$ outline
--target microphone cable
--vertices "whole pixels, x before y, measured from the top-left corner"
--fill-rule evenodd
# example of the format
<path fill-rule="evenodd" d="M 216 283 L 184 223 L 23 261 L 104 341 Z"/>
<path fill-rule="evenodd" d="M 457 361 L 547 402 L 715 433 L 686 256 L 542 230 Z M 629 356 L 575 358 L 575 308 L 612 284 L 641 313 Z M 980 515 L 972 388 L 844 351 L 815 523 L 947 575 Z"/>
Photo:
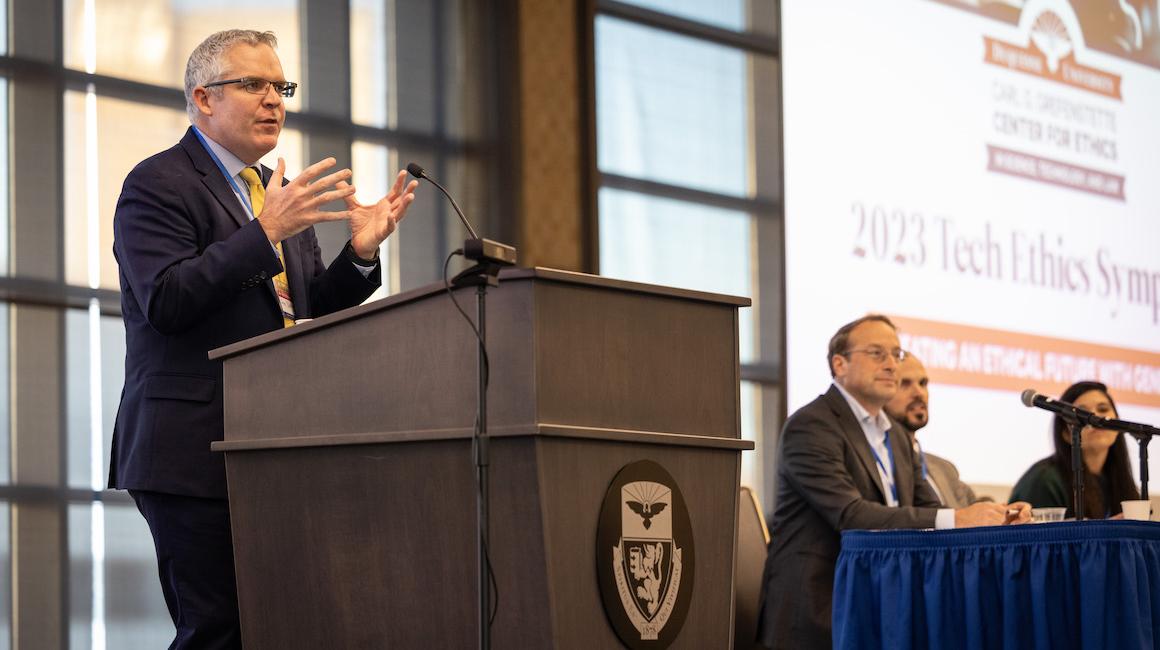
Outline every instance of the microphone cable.
<path fill-rule="evenodd" d="M 489 383 L 490 365 L 486 346 L 478 327 L 456 299 L 448 278 L 448 269 L 450 261 L 457 255 L 464 256 L 464 250 L 460 248 L 451 252 L 447 257 L 443 265 L 442 279 L 446 293 L 457 310 L 470 327 L 480 347 L 482 363 L 484 397 L 486 401 L 487 390 Z M 488 578 L 488 585 L 489 591 L 492 595 L 488 622 L 493 624 L 498 611 L 499 592 L 490 558 L 490 550 L 485 536 L 481 535 L 481 542 L 483 547 L 485 564 Z M 474 428 L 473 444 L 479 437 L 481 424 L 477 412 Z M 477 484 L 477 490 L 482 492 L 483 484 Z"/>

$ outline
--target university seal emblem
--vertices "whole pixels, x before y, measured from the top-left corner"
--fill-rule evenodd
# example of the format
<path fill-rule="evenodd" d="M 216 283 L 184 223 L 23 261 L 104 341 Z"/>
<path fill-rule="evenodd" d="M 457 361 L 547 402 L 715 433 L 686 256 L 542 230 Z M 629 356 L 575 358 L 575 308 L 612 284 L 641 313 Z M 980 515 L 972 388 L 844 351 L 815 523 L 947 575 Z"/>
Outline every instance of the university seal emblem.
<path fill-rule="evenodd" d="M 665 648 L 675 639 L 684 621 L 692 591 L 694 574 L 694 546 L 687 506 L 676 482 L 663 467 L 653 461 L 640 461 L 625 466 L 617 473 L 605 495 L 598 528 L 597 567 L 605 611 L 617 634 L 627 646 L 634 649 Z"/>

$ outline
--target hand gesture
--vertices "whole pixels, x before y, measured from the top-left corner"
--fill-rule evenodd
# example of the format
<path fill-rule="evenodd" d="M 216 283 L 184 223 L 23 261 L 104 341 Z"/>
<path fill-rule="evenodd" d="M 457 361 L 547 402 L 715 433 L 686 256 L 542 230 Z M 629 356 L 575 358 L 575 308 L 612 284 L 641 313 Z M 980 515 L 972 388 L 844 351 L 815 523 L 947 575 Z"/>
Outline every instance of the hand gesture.
<path fill-rule="evenodd" d="M 320 209 L 326 203 L 352 196 L 356 188 L 344 182 L 351 177 L 350 169 L 344 169 L 314 180 L 320 174 L 336 165 L 336 160 L 332 157 L 313 164 L 302 171 L 294 180 L 283 186 L 285 167 L 284 159 L 280 158 L 267 186 L 264 205 L 257 219 L 272 244 L 280 242 L 319 222 L 340 220 L 350 218 L 347 211 L 328 212 Z M 337 186 L 334 190 L 320 191 L 331 186 Z"/>
<path fill-rule="evenodd" d="M 1019 524 L 1031 522 L 1032 510 L 1031 503 L 1021 501 L 1011 503 L 1007 505 L 1007 517 L 1006 524 Z"/>
<path fill-rule="evenodd" d="M 351 245 L 357 255 L 364 259 L 372 259 L 381 243 L 395 230 L 398 224 L 404 217 L 415 197 L 414 192 L 418 185 L 418 181 L 414 180 L 404 186 L 407 172 L 399 171 L 394 184 L 389 193 L 373 205 L 363 205 L 355 199 L 352 192 L 345 197 L 351 232 Z M 336 187 L 343 189 L 348 187 L 347 183 L 339 182 Z"/>
<path fill-rule="evenodd" d="M 1008 505 L 1003 503 L 979 502 L 967 507 L 954 510 L 955 528 L 961 528 L 983 526 L 996 526 L 1008 523 Z M 1028 508 L 1028 517 L 1031 510 Z"/>

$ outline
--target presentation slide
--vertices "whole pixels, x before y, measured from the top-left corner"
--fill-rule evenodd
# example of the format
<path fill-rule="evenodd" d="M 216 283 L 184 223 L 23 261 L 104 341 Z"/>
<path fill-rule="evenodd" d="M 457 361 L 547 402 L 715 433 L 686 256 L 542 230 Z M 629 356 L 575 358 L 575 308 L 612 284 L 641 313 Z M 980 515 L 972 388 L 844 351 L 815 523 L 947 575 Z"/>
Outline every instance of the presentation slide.
<path fill-rule="evenodd" d="M 1078 379 L 1107 383 L 1121 418 L 1160 426 L 1160 9 L 1157 0 L 995 1 L 917 0 L 792 0 L 782 4 L 784 114 L 788 404 L 790 413 L 826 390 L 831 382 L 826 357 L 828 339 L 840 325 L 872 311 L 888 315 L 899 325 L 902 346 L 924 361 L 930 376 L 930 424 L 918 434 L 925 449 L 953 460 L 968 483 L 1012 485 L 1033 462 L 1052 453 L 1049 412 L 1023 407 L 1019 395 L 1027 387 L 1053 397 Z M 1152 494 L 1160 493 L 1160 444 L 1151 445 Z M 1138 473 L 1136 441 L 1128 437 L 1132 465 Z"/>

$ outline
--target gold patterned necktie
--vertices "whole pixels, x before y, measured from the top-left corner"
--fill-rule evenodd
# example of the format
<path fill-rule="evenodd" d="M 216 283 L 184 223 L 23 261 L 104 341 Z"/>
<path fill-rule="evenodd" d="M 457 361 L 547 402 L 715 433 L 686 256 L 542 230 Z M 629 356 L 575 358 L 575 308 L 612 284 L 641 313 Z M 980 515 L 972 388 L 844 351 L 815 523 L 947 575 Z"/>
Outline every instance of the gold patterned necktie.
<path fill-rule="evenodd" d="M 278 242 L 275 246 L 279 260 L 282 265 L 283 271 L 276 275 L 273 280 L 282 314 L 284 327 L 294 326 L 295 314 L 293 305 L 290 295 L 283 254 L 282 243 Z M 253 209 L 253 214 L 256 218 L 261 212 L 264 205 L 265 189 L 255 168 L 251 167 L 246 167 L 239 173 L 248 185 L 251 204 Z"/>

